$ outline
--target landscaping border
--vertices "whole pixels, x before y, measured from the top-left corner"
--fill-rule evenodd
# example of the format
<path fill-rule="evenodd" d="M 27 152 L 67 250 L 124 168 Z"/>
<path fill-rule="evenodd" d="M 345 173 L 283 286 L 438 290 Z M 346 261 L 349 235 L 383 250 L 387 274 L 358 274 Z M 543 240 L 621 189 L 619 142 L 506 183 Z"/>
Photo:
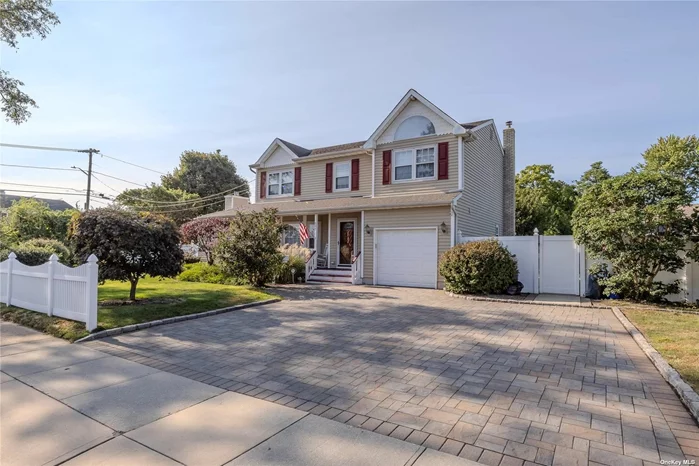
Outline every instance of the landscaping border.
<path fill-rule="evenodd" d="M 456 293 L 445 291 L 448 296 L 459 299 L 463 299 L 473 301 L 478 301 L 493 302 L 513 304 L 537 305 L 541 306 L 564 307 L 569 307 L 589 309 L 612 309 L 612 307 L 608 306 L 589 304 L 589 305 L 578 303 L 555 303 L 543 301 L 537 301 L 525 299 L 512 299 L 494 298 L 482 296 L 456 294 Z"/>
<path fill-rule="evenodd" d="M 643 335 L 623 313 L 618 307 L 612 307 L 612 311 L 646 355 L 652 362 L 665 379 L 673 388 L 696 421 L 699 422 L 699 395 L 693 390 L 691 386 L 684 381 L 681 376 L 675 369 L 671 367 L 658 351 L 647 341 Z"/>
<path fill-rule="evenodd" d="M 91 341 L 108 337 L 120 334 L 129 333 L 153 327 L 202 318 L 252 307 L 260 306 L 273 303 L 280 302 L 282 298 L 273 298 L 267 300 L 244 304 L 232 306 L 204 312 L 179 316 L 172 317 L 154 321 L 136 324 L 115 328 L 93 333 L 75 341 L 74 343 L 79 343 Z"/>

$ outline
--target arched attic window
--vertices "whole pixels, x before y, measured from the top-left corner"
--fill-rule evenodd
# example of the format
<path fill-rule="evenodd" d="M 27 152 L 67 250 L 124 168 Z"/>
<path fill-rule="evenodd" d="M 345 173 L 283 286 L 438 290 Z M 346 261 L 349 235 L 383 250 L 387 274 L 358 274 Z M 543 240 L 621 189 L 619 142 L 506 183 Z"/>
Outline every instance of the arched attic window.
<path fill-rule="evenodd" d="M 423 116 L 413 116 L 404 120 L 398 127 L 395 133 L 394 140 L 399 140 L 408 139 L 435 134 L 436 132 L 433 123 L 427 118 Z"/>

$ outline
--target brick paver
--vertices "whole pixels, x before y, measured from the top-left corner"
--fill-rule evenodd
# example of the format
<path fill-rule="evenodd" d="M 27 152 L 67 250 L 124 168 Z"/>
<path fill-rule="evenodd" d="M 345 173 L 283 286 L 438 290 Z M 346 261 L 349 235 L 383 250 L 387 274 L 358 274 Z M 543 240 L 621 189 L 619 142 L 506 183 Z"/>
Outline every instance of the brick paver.
<path fill-rule="evenodd" d="M 609 310 L 469 301 L 450 298 L 441 291 L 363 287 L 302 288 L 283 290 L 285 302 L 160 327 L 88 343 L 98 349 L 206 383 L 264 399 L 484 463 L 499 466 L 601 464 L 657 464 L 661 461 L 699 458 L 699 429 L 670 387 Z"/>

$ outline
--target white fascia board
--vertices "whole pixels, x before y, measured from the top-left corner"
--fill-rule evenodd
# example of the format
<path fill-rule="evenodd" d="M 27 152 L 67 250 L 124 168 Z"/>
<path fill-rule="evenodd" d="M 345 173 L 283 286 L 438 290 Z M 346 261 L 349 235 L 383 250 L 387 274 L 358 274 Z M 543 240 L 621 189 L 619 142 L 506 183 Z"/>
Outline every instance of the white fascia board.
<path fill-rule="evenodd" d="M 290 155 L 294 160 L 298 158 L 294 152 L 289 149 L 279 138 L 275 138 L 274 140 L 257 161 L 253 164 L 249 166 L 251 169 L 260 167 L 274 151 L 276 147 L 280 147 Z"/>
<path fill-rule="evenodd" d="M 416 99 L 446 121 L 453 125 L 453 134 L 457 135 L 462 134 L 466 134 L 467 130 L 464 128 L 455 120 L 413 89 L 410 89 L 368 139 L 364 145 L 364 149 L 372 149 L 376 148 L 376 140 L 396 118 L 399 114 L 412 99 Z"/>

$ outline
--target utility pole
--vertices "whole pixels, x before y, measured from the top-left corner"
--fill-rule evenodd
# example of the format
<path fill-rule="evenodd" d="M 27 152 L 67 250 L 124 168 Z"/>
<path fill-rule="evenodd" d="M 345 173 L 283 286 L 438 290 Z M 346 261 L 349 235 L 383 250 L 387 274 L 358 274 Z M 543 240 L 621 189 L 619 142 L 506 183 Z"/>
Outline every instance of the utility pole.
<path fill-rule="evenodd" d="M 89 158 L 88 163 L 88 170 L 86 174 L 87 176 L 87 190 L 85 206 L 85 210 L 88 211 L 90 207 L 91 185 L 92 169 L 93 153 L 98 153 L 100 151 L 92 148 L 88 148 L 90 149 L 78 151 L 81 152 L 88 153 Z"/>

